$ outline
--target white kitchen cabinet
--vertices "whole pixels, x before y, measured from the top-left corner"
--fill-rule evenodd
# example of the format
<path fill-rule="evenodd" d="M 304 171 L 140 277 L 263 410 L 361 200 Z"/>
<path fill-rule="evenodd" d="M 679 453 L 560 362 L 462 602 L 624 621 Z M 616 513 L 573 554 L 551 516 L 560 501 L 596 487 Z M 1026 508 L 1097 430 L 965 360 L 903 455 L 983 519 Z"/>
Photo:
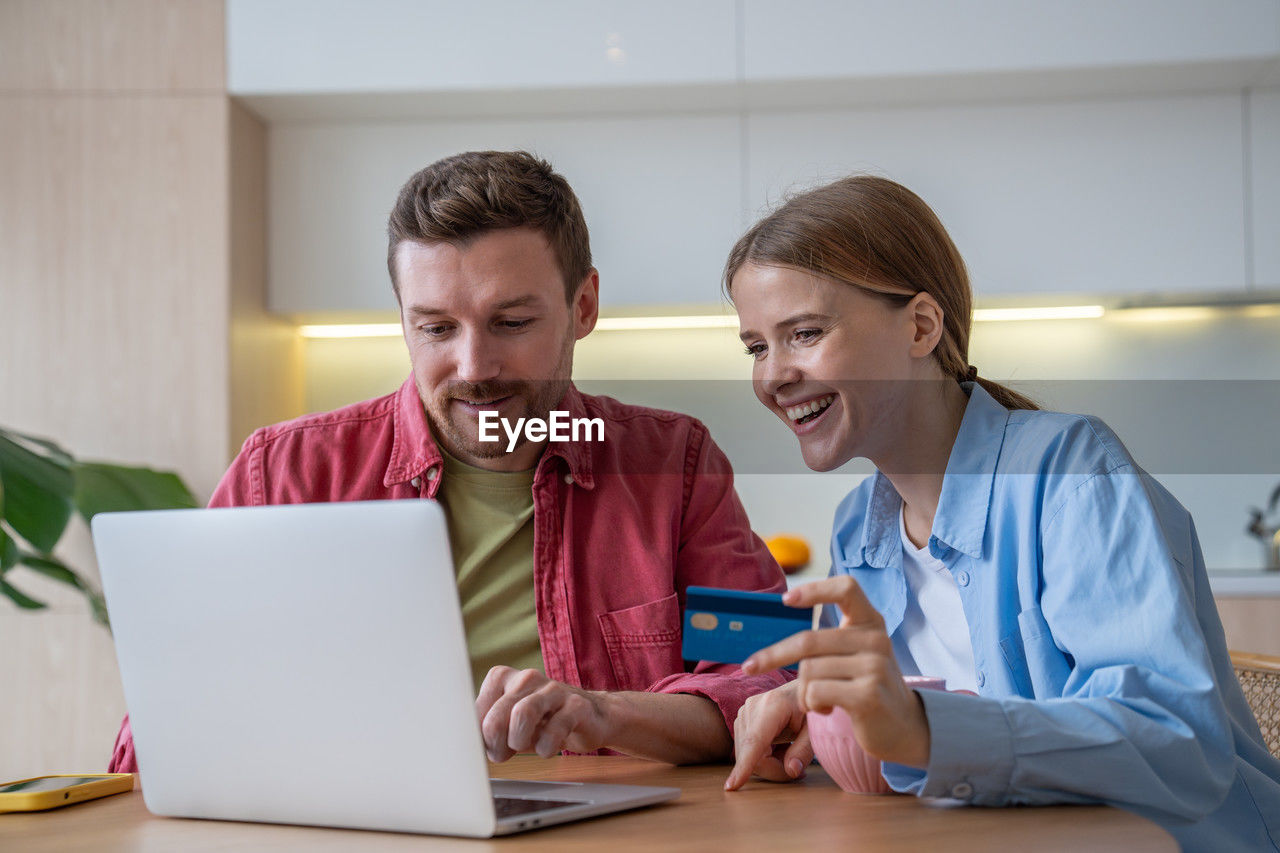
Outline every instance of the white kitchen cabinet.
<path fill-rule="evenodd" d="M 1069 2 L 1029 2 L 1025 0 L 793 0 L 743 0 L 744 72 L 747 81 L 835 78 L 864 78 L 888 81 L 894 78 L 1054 71 L 1068 73 L 1158 66 L 1166 75 L 1179 66 L 1199 66 L 1202 72 L 1249 69 L 1273 60 L 1280 51 L 1280 5 L 1270 0 L 1073 0 Z"/>
<path fill-rule="evenodd" d="M 1260 289 L 1280 290 L 1280 88 L 1255 91 L 1249 95 L 1249 116 L 1252 183 L 1251 210 L 1253 265 L 1253 285 Z"/>
<path fill-rule="evenodd" d="M 732 82 L 736 75 L 734 0 L 646 0 L 645 4 L 617 0 L 561 0 L 532 3 L 525 0 L 490 0 L 484 3 L 461 3 L 449 0 L 227 0 L 228 88 L 232 95 L 492 90 Z"/>
<path fill-rule="evenodd" d="M 676 115 L 653 117 L 602 117 L 507 121 L 412 122 L 383 124 L 287 124 L 274 127 L 270 137 L 270 310 L 290 315 L 394 309 L 395 305 L 385 267 L 386 219 L 399 189 L 412 173 L 439 158 L 465 150 L 525 148 L 548 158 L 578 192 L 590 230 L 595 263 L 601 274 L 601 297 L 604 308 L 718 302 L 718 279 L 726 253 L 742 227 L 742 173 L 737 116 Z"/>
<path fill-rule="evenodd" d="M 788 189 L 810 186 L 857 170 L 897 179 L 920 194 L 939 214 L 967 261 L 978 295 L 1168 291 L 1240 290 L 1245 287 L 1242 98 L 1237 94 L 890 109 L 846 109 L 817 112 L 762 112 L 749 118 L 747 183 L 751 211 L 763 212 Z"/>

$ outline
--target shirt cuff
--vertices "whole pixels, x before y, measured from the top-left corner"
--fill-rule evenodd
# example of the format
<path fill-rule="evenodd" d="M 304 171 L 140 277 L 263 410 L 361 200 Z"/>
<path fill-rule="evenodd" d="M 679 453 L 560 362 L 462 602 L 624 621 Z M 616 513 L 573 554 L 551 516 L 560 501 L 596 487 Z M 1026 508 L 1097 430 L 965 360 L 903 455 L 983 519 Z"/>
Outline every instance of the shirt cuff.
<path fill-rule="evenodd" d="M 670 694 L 689 694 L 703 697 L 716 704 L 729 731 L 732 736 L 737 715 L 748 697 L 771 690 L 791 680 L 796 674 L 783 670 L 751 676 L 742 673 L 738 667 L 725 665 L 722 672 L 707 672 L 679 673 L 666 677 L 647 688 L 646 692 Z"/>
<path fill-rule="evenodd" d="M 894 789 L 929 797 L 953 798 L 977 805 L 998 806 L 1006 804 L 1015 758 L 1012 732 L 1001 702 L 991 698 L 933 690 L 919 690 L 930 729 L 930 761 L 922 779 L 920 769 L 885 763 L 882 767 L 886 779 Z"/>

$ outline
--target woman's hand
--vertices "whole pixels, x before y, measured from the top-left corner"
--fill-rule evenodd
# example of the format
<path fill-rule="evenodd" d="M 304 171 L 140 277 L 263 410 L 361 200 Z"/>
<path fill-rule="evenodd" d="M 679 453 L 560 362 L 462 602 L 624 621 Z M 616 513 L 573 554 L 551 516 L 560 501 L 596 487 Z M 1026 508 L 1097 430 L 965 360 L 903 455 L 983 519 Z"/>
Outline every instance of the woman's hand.
<path fill-rule="evenodd" d="M 813 755 L 805 722 L 805 711 L 800 707 L 797 696 L 797 682 L 792 681 L 773 690 L 749 697 L 740 710 L 735 721 L 734 732 L 735 765 L 725 783 L 725 790 L 738 790 L 753 774 L 769 781 L 781 782 L 801 778 Z"/>
<path fill-rule="evenodd" d="M 929 727 L 920 698 L 902 679 L 883 620 L 851 577 L 841 575 L 788 590 L 783 599 L 788 606 L 805 607 L 827 603 L 838 605 L 843 615 L 839 628 L 800 632 L 756 653 L 744 662 L 742 670 L 749 674 L 763 673 L 799 660 L 799 678 L 783 689 L 793 689 L 797 713 L 808 711 L 828 712 L 836 705 L 846 710 L 852 720 L 855 737 L 865 751 L 881 760 L 921 768 L 928 766 L 930 750 Z M 737 780 L 741 768 L 736 765 L 729 782 Z"/>

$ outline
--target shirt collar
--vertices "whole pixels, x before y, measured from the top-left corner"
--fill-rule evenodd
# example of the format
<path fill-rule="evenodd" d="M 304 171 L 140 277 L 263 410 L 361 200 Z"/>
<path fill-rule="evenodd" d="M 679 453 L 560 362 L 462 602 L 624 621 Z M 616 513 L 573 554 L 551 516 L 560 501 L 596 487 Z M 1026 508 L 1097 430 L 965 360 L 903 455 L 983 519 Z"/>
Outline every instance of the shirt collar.
<path fill-rule="evenodd" d="M 539 469 L 548 464 L 547 460 L 554 457 L 563 459 L 575 483 L 586 489 L 594 489 L 592 458 L 587 442 L 579 441 L 548 442 L 538 465 Z M 572 383 L 557 408 L 568 412 L 571 419 L 585 418 L 589 416 L 585 404 L 584 395 Z"/>
<path fill-rule="evenodd" d="M 421 476 L 431 466 L 442 465 L 442 456 L 430 431 L 429 424 L 412 373 L 396 393 L 393 413 L 393 443 L 383 483 L 386 487 L 407 482 Z"/>
<path fill-rule="evenodd" d="M 947 548 L 954 548 L 976 559 L 981 559 L 995 474 L 1009 419 L 1010 412 L 993 399 L 988 392 L 975 382 L 966 382 L 961 385 L 969 394 L 969 400 L 948 463 L 930 540 L 930 550 L 939 560 Z"/>
<path fill-rule="evenodd" d="M 877 471 L 874 475 L 860 549 L 862 553 L 850 556 L 857 558 L 853 564 L 864 564 L 879 568 L 890 568 L 896 564 L 900 550 L 900 539 L 897 532 L 897 520 L 902 508 L 902 499 L 887 477 Z"/>
<path fill-rule="evenodd" d="M 395 394 L 393 425 L 393 444 L 383 483 L 386 487 L 411 481 L 432 467 L 444 464 L 442 454 L 432 434 L 413 376 L 410 375 Z M 563 458 L 575 483 L 589 489 L 594 487 L 591 456 L 583 442 L 549 442 L 537 465 L 539 471 L 548 463 L 543 460 L 554 457 Z M 586 411 L 583 396 L 572 383 L 558 407 L 569 412 L 571 418 L 586 417 Z"/>
<path fill-rule="evenodd" d="M 948 549 L 958 550 L 976 559 L 981 559 L 994 477 L 1010 413 L 976 383 L 966 382 L 961 386 L 970 396 L 949 458 L 929 545 L 933 557 L 942 559 Z M 879 568 L 889 568 L 897 564 L 901 550 L 899 523 L 902 500 L 887 477 L 876 471 L 872 485 L 859 553 L 847 556 L 857 562 Z"/>

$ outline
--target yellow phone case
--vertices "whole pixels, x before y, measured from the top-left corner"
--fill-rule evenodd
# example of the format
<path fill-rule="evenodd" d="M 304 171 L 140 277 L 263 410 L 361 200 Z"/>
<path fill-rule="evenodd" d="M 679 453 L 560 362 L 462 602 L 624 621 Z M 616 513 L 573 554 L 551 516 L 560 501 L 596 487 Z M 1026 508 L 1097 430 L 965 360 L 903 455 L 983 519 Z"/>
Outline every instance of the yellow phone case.
<path fill-rule="evenodd" d="M 42 778 L 61 778 L 72 779 L 93 777 L 92 781 L 44 791 L 14 792 L 0 793 L 0 813 L 11 812 L 48 810 L 96 798 L 129 791 L 133 789 L 134 777 L 131 773 L 106 774 L 96 773 L 52 774 L 0 784 L 1 787 L 29 782 Z"/>

